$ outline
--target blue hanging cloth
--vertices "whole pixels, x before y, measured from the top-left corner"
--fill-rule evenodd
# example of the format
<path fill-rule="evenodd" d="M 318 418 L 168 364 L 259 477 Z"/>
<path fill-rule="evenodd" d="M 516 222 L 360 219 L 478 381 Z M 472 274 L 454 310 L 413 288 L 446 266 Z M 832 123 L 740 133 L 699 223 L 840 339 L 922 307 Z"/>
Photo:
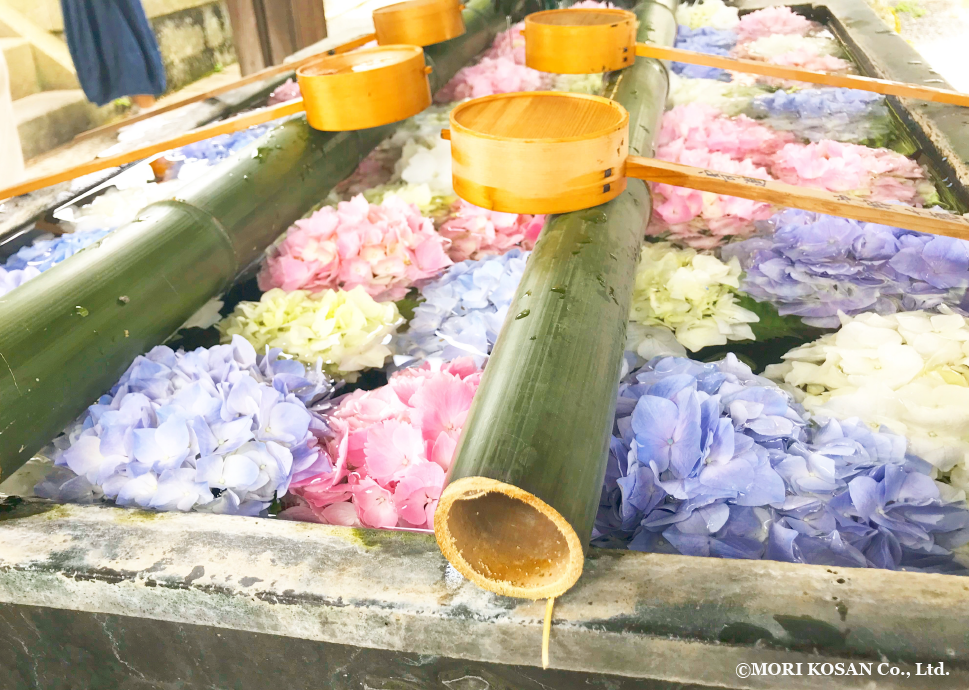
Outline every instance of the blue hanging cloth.
<path fill-rule="evenodd" d="M 124 96 L 163 94 L 166 86 L 165 72 L 156 40 L 140 0 L 61 0 L 66 38 L 80 83 L 88 100 L 100 106 Z"/>

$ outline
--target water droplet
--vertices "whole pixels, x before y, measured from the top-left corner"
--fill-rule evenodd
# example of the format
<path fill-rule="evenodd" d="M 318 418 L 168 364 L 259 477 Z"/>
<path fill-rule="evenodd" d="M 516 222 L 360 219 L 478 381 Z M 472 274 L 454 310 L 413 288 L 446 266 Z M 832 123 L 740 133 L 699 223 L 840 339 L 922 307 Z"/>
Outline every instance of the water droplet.
<path fill-rule="evenodd" d="M 531 294 L 532 294 L 530 290 L 528 290 L 523 294 L 526 296 L 531 296 Z"/>
<path fill-rule="evenodd" d="M 75 308 L 75 312 L 82 317 L 87 317 L 89 314 L 89 310 L 82 306 L 78 305 Z"/>
<path fill-rule="evenodd" d="M 563 299 L 567 291 L 567 287 L 563 285 L 559 285 L 551 288 L 549 291 L 560 294 Z"/>
<path fill-rule="evenodd" d="M 515 316 L 515 319 L 518 320 L 522 319 L 526 317 L 530 314 L 530 310 L 528 309 L 524 309 Z"/>
<path fill-rule="evenodd" d="M 528 339 L 531 341 L 535 341 L 537 339 L 536 336 L 532 336 Z"/>
<path fill-rule="evenodd" d="M 130 300 L 130 299 L 127 295 L 123 295 L 118 297 L 118 302 L 123 305 L 129 304 Z"/>

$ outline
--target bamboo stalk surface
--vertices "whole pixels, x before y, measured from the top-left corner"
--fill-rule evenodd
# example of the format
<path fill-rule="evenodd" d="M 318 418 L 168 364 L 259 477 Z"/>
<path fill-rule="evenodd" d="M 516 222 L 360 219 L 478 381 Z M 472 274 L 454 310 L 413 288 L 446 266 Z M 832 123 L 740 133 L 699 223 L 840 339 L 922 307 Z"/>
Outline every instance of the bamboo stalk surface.
<path fill-rule="evenodd" d="M 629 309 L 642 235 L 651 207 L 646 185 L 631 179 L 626 192 L 606 204 L 583 211 L 550 217 L 530 258 L 468 416 L 445 489 L 435 516 L 435 533 L 444 554 L 459 571 L 480 586 L 501 594 L 534 599 L 556 596 L 567 590 L 579 577 L 600 494 L 613 421 Z M 630 150 L 648 155 L 663 112 L 668 84 L 666 70 L 658 61 L 640 60 L 612 82 L 610 94 L 630 112 Z M 651 32 L 672 42 L 676 24 L 669 7 L 654 2 L 637 5 L 641 41 Z"/>

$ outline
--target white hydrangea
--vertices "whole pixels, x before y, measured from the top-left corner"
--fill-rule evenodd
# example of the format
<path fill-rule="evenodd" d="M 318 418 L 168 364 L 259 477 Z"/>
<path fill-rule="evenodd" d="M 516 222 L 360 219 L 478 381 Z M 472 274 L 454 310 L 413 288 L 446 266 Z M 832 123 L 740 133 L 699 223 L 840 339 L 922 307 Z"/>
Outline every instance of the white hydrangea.
<path fill-rule="evenodd" d="M 825 55 L 837 57 L 842 57 L 842 51 L 840 46 L 834 39 L 823 36 L 803 36 L 795 34 L 773 34 L 756 40 L 746 45 L 744 50 L 748 56 L 765 60 L 770 60 L 791 52 L 803 52 L 810 55 Z"/>
<path fill-rule="evenodd" d="M 732 29 L 739 23 L 739 12 L 738 8 L 728 6 L 721 0 L 705 0 L 695 4 L 680 4 L 676 13 L 677 23 L 695 29 L 702 27 L 710 27 L 721 30 Z"/>
<path fill-rule="evenodd" d="M 717 108 L 725 115 L 731 117 L 744 113 L 751 107 L 754 98 L 759 94 L 768 93 L 766 88 L 755 85 L 751 86 L 709 79 L 686 78 L 670 72 L 670 87 L 667 102 L 668 108 L 693 103 L 702 103 Z"/>
<path fill-rule="evenodd" d="M 787 352 L 784 363 L 768 366 L 766 376 L 790 386 L 807 410 L 821 417 L 849 418 L 858 417 L 874 427 L 887 426 L 892 432 L 909 437 L 909 451 L 929 461 L 959 489 L 969 489 L 969 320 L 942 307 L 943 313 L 905 312 L 884 316 L 869 312 L 852 318 L 841 314 L 842 329 Z"/>
<path fill-rule="evenodd" d="M 729 340 L 755 339 L 749 324 L 759 321 L 759 316 L 737 304 L 734 290 L 738 289 L 741 270 L 739 263 L 734 257 L 726 264 L 710 254 L 702 254 L 692 249 L 679 249 L 668 243 L 648 243 L 643 246 L 637 271 L 629 320 L 648 326 L 661 326 L 673 331 L 678 342 L 692 352 L 711 345 L 724 345 Z"/>

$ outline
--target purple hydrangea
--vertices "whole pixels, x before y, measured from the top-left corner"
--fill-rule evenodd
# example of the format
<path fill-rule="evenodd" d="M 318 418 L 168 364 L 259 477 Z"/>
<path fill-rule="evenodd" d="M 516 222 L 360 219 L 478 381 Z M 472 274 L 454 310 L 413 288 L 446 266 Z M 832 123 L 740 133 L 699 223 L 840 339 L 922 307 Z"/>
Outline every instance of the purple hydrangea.
<path fill-rule="evenodd" d="M 473 356 L 480 367 L 491 352 L 521 278 L 530 252 L 515 248 L 502 255 L 485 257 L 479 260 L 468 260 L 450 267 L 442 276 L 423 287 L 420 292 L 424 300 L 415 310 L 406 332 L 398 336 L 396 350 L 401 353 L 396 359 L 398 363 L 416 361 L 433 356 L 447 361 L 464 356 Z"/>
<path fill-rule="evenodd" d="M 949 550 L 969 540 L 969 511 L 957 491 L 931 480 L 929 464 L 906 454 L 906 440 L 885 430 L 873 431 L 858 420 L 809 422 L 783 390 L 757 376 L 730 354 L 721 363 L 705 364 L 681 358 L 657 358 L 622 381 L 608 467 L 593 536 L 596 545 L 687 555 L 779 560 L 804 563 L 949 572 L 962 571 Z"/>
<path fill-rule="evenodd" d="M 54 464 L 70 469 L 70 476 L 61 471 L 35 488 L 38 494 L 58 501 L 100 493 L 120 504 L 163 510 L 204 510 L 214 512 L 253 515 L 263 511 L 274 497 L 285 494 L 291 482 L 311 476 L 330 465 L 317 440 L 328 430 L 320 416 L 307 407 L 331 394 L 332 385 L 319 368 L 307 371 L 301 363 L 281 357 L 279 349 L 259 357 L 245 338 L 234 337 L 231 344 L 183 352 L 160 346 L 137 358 L 109 393 L 101 398 L 55 443 Z"/>
<path fill-rule="evenodd" d="M 731 30 L 720 30 L 709 27 L 703 27 L 692 29 L 684 25 L 678 25 L 675 47 L 681 49 L 721 56 L 729 56 L 731 50 L 738 40 L 735 32 Z M 722 69 L 684 63 L 673 62 L 671 66 L 674 73 L 689 78 L 702 78 L 723 81 L 732 81 L 729 73 Z"/>
<path fill-rule="evenodd" d="M 816 88 L 791 91 L 778 90 L 772 93 L 759 95 L 753 100 L 750 115 L 764 120 L 764 124 L 780 131 L 792 131 L 799 137 L 815 142 L 825 139 L 856 143 L 867 142 L 880 145 L 891 132 L 891 122 L 884 96 L 862 91 L 840 88 Z"/>
<path fill-rule="evenodd" d="M 829 328 L 839 327 L 838 311 L 851 315 L 873 311 L 880 314 L 933 309 L 943 304 L 965 312 L 966 289 L 969 285 L 969 243 L 962 240 L 919 233 L 907 230 L 790 209 L 777 214 L 762 226 L 763 235 L 726 246 L 720 251 L 724 260 L 737 256 L 745 272 L 740 288 L 759 301 L 773 303 L 781 315 L 798 315 L 808 325 Z"/>

